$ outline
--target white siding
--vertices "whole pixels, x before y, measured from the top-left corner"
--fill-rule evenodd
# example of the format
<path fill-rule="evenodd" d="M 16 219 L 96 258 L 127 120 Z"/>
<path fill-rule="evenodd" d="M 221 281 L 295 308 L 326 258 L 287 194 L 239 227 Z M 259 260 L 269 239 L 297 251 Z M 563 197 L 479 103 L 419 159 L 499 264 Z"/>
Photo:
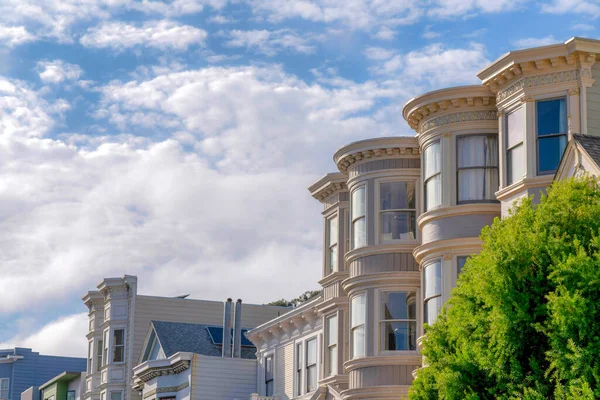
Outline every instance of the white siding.
<path fill-rule="evenodd" d="M 238 359 L 198 356 L 194 356 L 192 379 L 192 400 L 248 400 L 251 394 L 257 391 L 256 385 L 257 381 L 257 365 L 256 360 Z"/>
<path fill-rule="evenodd" d="M 290 343 L 276 349 L 275 391 L 275 392 L 281 400 L 287 400 L 293 398 L 294 360 L 294 343 Z"/>

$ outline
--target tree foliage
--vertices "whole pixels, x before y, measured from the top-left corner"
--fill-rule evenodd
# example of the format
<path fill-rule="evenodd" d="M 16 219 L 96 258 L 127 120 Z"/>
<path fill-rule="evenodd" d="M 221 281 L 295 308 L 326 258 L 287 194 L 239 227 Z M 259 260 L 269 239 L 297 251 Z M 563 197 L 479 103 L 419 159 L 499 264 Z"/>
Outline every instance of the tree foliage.
<path fill-rule="evenodd" d="M 435 323 L 427 328 L 422 350 L 427 366 L 420 370 L 410 392 L 410 399 L 548 399 L 567 400 L 600 398 L 600 198 L 599 181 L 591 176 L 554 183 L 538 205 L 533 205 L 531 199 L 525 199 L 515 206 L 508 218 L 496 221 L 482 232 L 483 246 L 481 253 L 469 259 L 449 300 Z"/>
<path fill-rule="evenodd" d="M 320 294 L 322 292 L 319 290 L 314 290 L 310 291 L 307 291 L 300 295 L 300 296 L 289 301 L 284 299 L 283 298 L 266 304 L 268 305 L 274 306 L 291 307 L 296 307 L 307 301 Z"/>

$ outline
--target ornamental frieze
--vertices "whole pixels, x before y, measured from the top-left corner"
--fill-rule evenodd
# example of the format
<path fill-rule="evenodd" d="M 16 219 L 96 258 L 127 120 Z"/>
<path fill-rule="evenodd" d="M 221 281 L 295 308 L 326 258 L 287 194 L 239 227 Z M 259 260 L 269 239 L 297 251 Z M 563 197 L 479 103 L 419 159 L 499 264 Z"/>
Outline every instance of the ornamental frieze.
<path fill-rule="evenodd" d="M 521 90 L 526 87 L 533 87 L 566 82 L 575 81 L 579 78 L 576 70 L 571 70 L 569 71 L 557 72 L 548 74 L 531 76 L 523 78 L 507 88 L 498 92 L 496 102 L 498 103 L 509 97 L 513 94 Z"/>
<path fill-rule="evenodd" d="M 419 132 L 422 133 L 433 128 L 449 124 L 464 122 L 497 120 L 497 110 L 489 110 L 487 111 L 467 111 L 450 114 L 434 118 L 422 124 Z"/>

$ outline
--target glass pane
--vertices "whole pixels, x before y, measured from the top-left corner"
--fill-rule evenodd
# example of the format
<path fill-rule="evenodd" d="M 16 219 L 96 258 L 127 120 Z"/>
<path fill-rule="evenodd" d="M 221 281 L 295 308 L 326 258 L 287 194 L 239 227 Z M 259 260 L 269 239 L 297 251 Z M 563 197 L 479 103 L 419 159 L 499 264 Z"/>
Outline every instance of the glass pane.
<path fill-rule="evenodd" d="M 330 346 L 337 343 L 338 330 L 337 321 L 337 317 L 331 317 L 327 319 L 327 345 Z"/>
<path fill-rule="evenodd" d="M 66 400 L 75 400 L 75 391 L 68 391 L 67 394 Z"/>
<path fill-rule="evenodd" d="M 417 336 L 416 321 L 410 322 L 382 322 L 381 327 L 382 331 L 381 350 L 386 351 L 391 351 L 400 350 L 409 351 L 416 350 L 416 338 Z"/>
<path fill-rule="evenodd" d="M 430 145 L 425 149 L 423 158 L 424 166 L 423 165 L 425 179 L 441 171 L 441 154 L 440 141 Z"/>
<path fill-rule="evenodd" d="M 159 357 L 158 356 L 160 349 L 160 345 L 158 341 L 156 340 L 153 345 L 151 354 L 150 355 L 150 360 L 155 360 Z"/>
<path fill-rule="evenodd" d="M 469 256 L 460 256 L 458 257 L 457 258 L 457 272 L 459 275 L 462 271 L 468 257 Z"/>
<path fill-rule="evenodd" d="M 509 185 L 513 183 L 517 182 L 521 180 L 525 174 L 525 164 L 524 151 L 524 147 L 522 144 L 508 151 L 507 156 L 507 182 Z"/>
<path fill-rule="evenodd" d="M 330 376 L 335 375 L 337 372 L 337 362 L 338 364 L 337 355 L 337 346 L 335 345 L 330 347 L 329 346 L 328 353 L 329 366 L 328 375 Z"/>
<path fill-rule="evenodd" d="M 428 210 L 432 209 L 441 205 L 442 194 L 441 175 L 438 175 L 428 181 L 425 187 L 425 209 Z"/>
<path fill-rule="evenodd" d="M 317 344 L 316 339 L 312 339 L 308 341 L 307 342 L 307 365 L 317 364 Z"/>
<path fill-rule="evenodd" d="M 330 246 L 337 243 L 338 237 L 338 221 L 336 216 L 335 218 L 329 219 L 328 222 L 329 227 L 328 228 L 328 242 L 329 246 Z"/>
<path fill-rule="evenodd" d="M 273 372 L 272 357 L 266 357 L 265 360 L 265 375 L 267 379 L 270 377 L 272 377 Z"/>
<path fill-rule="evenodd" d="M 438 261 L 427 265 L 424 269 L 423 281 L 424 293 L 424 298 L 432 296 L 441 294 L 441 262 Z"/>
<path fill-rule="evenodd" d="M 539 166 L 538 170 L 540 174 L 555 172 L 560 162 L 563 153 L 567 144 L 567 135 L 560 135 L 562 136 L 544 137 L 538 138 L 538 156 Z"/>
<path fill-rule="evenodd" d="M 381 314 L 380 319 L 384 320 L 399 319 L 416 319 L 415 307 L 411 307 L 416 303 L 416 294 L 413 292 L 387 292 L 381 294 Z"/>
<path fill-rule="evenodd" d="M 352 219 L 365 215 L 365 188 L 361 187 L 352 193 Z"/>
<path fill-rule="evenodd" d="M 464 169 L 458 171 L 458 201 L 465 201 L 490 200 L 495 200 L 495 196 L 494 193 L 499 189 L 499 181 L 498 170 L 495 168 L 483 168 L 481 169 Z"/>
<path fill-rule="evenodd" d="M 365 347 L 364 334 L 364 326 L 360 326 L 352 330 L 352 357 L 355 358 L 364 356 Z"/>
<path fill-rule="evenodd" d="M 317 368 L 315 364 L 314 366 L 308 367 L 307 370 L 307 389 L 309 392 L 317 389 Z"/>
<path fill-rule="evenodd" d="M 124 361 L 124 346 L 118 346 L 114 348 L 113 361 L 114 362 L 120 362 Z"/>
<path fill-rule="evenodd" d="M 113 391 L 115 392 L 111 392 L 110 397 L 111 400 L 121 400 L 121 392 L 119 391 Z"/>
<path fill-rule="evenodd" d="M 457 162 L 459 168 L 466 167 L 493 166 L 498 166 L 498 149 L 497 138 L 490 136 L 464 136 L 457 139 L 458 158 Z"/>
<path fill-rule="evenodd" d="M 415 211 L 411 212 L 386 212 L 381 215 L 381 237 L 383 241 L 400 239 L 405 240 L 415 239 L 416 235 Z"/>
<path fill-rule="evenodd" d="M 557 99 L 545 101 L 537 101 L 537 128 L 538 136 L 542 136 L 567 132 L 567 124 L 566 99 L 562 98 L 563 99 Z"/>
<path fill-rule="evenodd" d="M 380 185 L 380 206 L 381 210 L 398 209 L 415 209 L 415 184 L 407 182 L 387 182 Z"/>
<path fill-rule="evenodd" d="M 355 249 L 366 245 L 366 221 L 364 217 L 355 221 L 353 224 L 353 248 Z"/>
<path fill-rule="evenodd" d="M 351 303 L 351 328 L 365 323 L 365 295 L 361 295 L 352 298 Z"/>
<path fill-rule="evenodd" d="M 525 110 L 523 106 L 508 115 L 506 120 L 507 126 L 506 130 L 507 134 L 507 148 L 513 147 L 519 143 L 523 142 L 524 135 L 525 131 Z"/>
<path fill-rule="evenodd" d="M 120 329 L 114 331 L 114 338 L 113 336 L 114 341 L 113 344 L 116 345 L 122 345 L 124 342 L 124 330 Z"/>
<path fill-rule="evenodd" d="M 442 301 L 441 297 L 437 297 L 430 299 L 425 302 L 424 313 L 424 322 L 431 325 L 434 322 L 442 307 Z"/>
<path fill-rule="evenodd" d="M 272 381 L 268 381 L 270 382 L 266 382 L 266 396 L 272 396 L 274 393 L 274 382 Z"/>
<path fill-rule="evenodd" d="M 332 272 L 336 270 L 337 262 L 337 244 L 329 249 L 329 271 Z"/>

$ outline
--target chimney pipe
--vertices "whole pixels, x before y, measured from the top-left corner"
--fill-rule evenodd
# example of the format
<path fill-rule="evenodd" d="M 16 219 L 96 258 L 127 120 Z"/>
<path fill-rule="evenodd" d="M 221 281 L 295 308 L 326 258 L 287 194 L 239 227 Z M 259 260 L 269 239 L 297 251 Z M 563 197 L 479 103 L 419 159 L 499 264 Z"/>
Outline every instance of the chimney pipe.
<path fill-rule="evenodd" d="M 241 326 L 242 308 L 242 300 L 238 299 L 235 306 L 234 325 L 233 348 L 233 358 L 241 358 L 241 340 L 242 330 Z"/>
<path fill-rule="evenodd" d="M 231 321 L 232 303 L 232 299 L 228 298 L 224 304 L 223 327 L 223 336 L 222 353 L 222 357 L 231 357 Z"/>

